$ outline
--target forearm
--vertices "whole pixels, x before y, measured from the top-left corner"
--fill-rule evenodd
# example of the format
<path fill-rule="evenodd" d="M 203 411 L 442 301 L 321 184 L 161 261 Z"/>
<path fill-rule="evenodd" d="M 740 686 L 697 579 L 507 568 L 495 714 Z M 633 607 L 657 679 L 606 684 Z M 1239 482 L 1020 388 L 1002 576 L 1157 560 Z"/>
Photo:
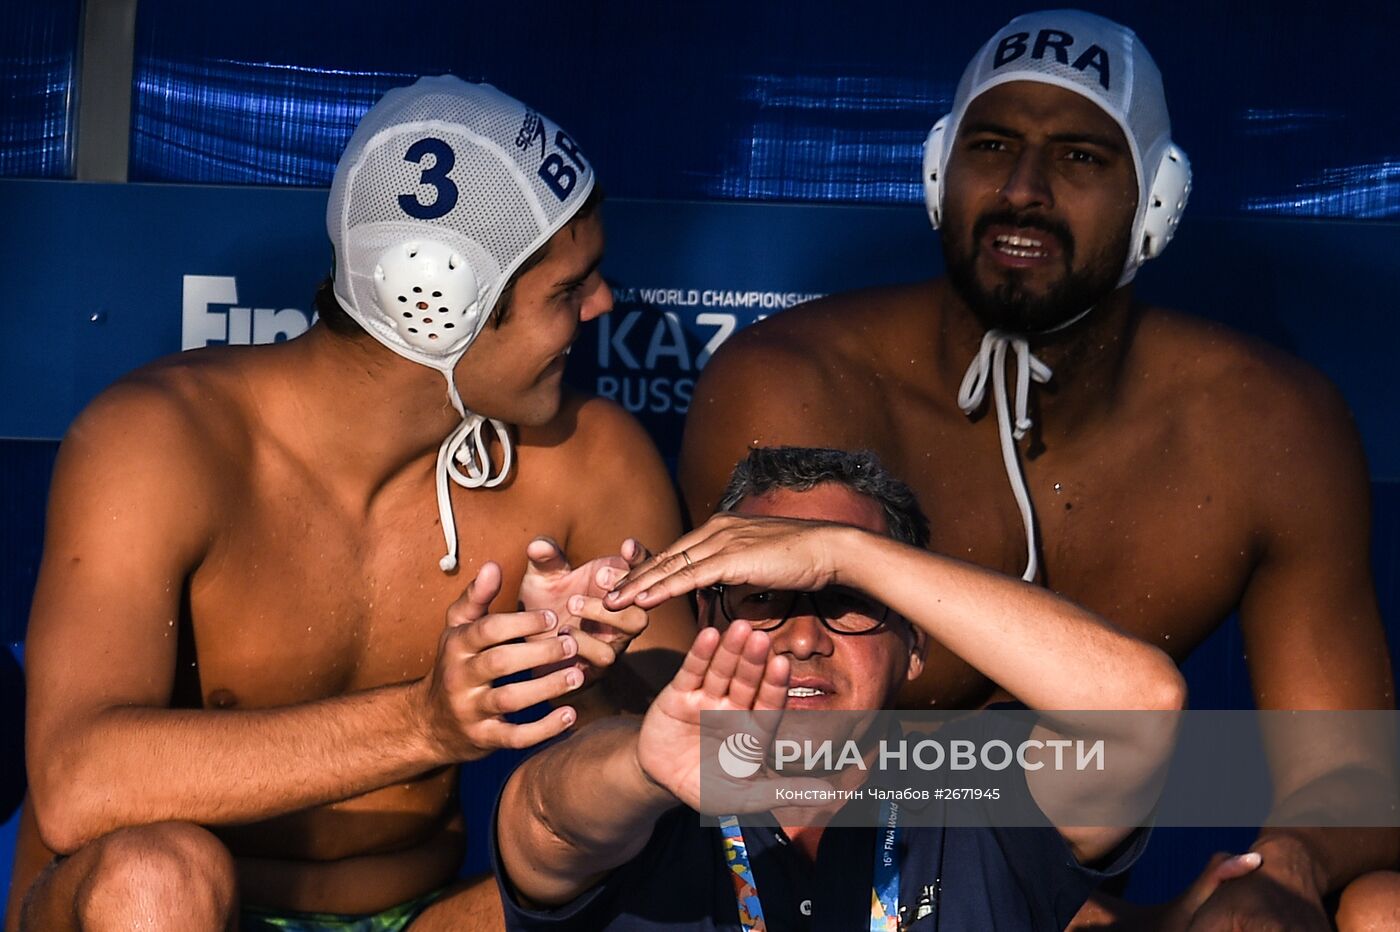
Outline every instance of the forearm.
<path fill-rule="evenodd" d="M 617 718 L 597 724 L 531 758 L 515 772 L 501 799 L 497 830 L 502 866 L 517 892 L 536 904 L 560 904 L 573 899 L 612 870 L 632 859 L 645 847 L 657 819 L 679 802 L 645 776 L 636 759 L 639 719 Z"/>
<path fill-rule="evenodd" d="M 250 711 L 172 710 L 129 706 L 109 708 L 64 728 L 49 741 L 30 740 L 32 789 L 43 836 L 50 845 L 63 854 L 117 828 L 166 821 L 187 821 L 209 825 L 253 822 L 303 808 L 355 796 L 449 763 L 421 723 L 414 691 L 422 688 L 421 682 L 386 687 L 301 705 Z"/>
<path fill-rule="evenodd" d="M 1174 665 L 1164 653 L 1114 628 L 1096 616 L 1039 587 L 866 532 L 841 529 L 850 539 L 833 548 L 838 555 L 837 580 L 874 596 L 1033 709 L 1178 709 L 1183 687 Z"/>

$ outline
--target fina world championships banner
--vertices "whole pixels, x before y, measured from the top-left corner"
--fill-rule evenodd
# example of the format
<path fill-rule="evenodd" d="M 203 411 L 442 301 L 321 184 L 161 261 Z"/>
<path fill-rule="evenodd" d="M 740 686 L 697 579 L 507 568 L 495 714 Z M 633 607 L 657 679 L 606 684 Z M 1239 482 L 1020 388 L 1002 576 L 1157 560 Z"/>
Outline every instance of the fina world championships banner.
<path fill-rule="evenodd" d="M 58 438 L 85 403 L 122 374 L 162 355 L 211 344 L 264 343 L 294 337 L 312 324 L 312 294 L 330 267 L 324 190 L 0 180 L 0 264 L 4 281 L 0 310 L 0 438 Z M 609 243 L 603 269 L 614 289 L 615 311 L 582 329 L 569 363 L 568 380 L 580 389 L 614 399 L 644 423 L 672 465 L 698 373 L 726 338 L 757 320 L 827 293 L 929 277 L 942 272 L 938 243 L 921 208 L 638 201 L 612 199 L 603 208 Z M 1400 224 L 1208 218 L 1189 213 L 1165 256 L 1145 266 L 1138 279 L 1143 298 L 1219 320 L 1261 337 L 1311 362 L 1338 384 L 1357 416 L 1375 479 L 1400 479 L 1400 437 L 1391 420 L 1400 395 L 1389 375 L 1396 339 L 1395 297 L 1400 291 Z"/>

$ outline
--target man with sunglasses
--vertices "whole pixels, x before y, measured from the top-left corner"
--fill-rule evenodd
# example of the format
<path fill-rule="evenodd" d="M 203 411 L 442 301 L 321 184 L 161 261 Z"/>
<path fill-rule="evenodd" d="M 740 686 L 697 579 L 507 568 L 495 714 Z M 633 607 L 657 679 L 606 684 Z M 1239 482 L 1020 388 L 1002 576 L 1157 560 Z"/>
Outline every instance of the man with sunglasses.
<path fill-rule="evenodd" d="M 1049 592 L 924 550 L 929 527 L 908 487 L 885 472 L 870 454 L 783 447 L 755 450 L 735 471 L 717 516 L 638 568 L 618 588 L 583 613 L 655 604 L 697 590 L 706 627 L 696 639 L 682 668 L 640 721 L 619 718 L 597 723 L 530 759 L 514 774 L 501 795 L 495 826 L 495 855 L 510 929 L 693 930 L 963 928 L 1062 929 L 1099 880 L 1132 864 L 1145 837 L 1126 828 L 1069 828 L 1044 820 L 1039 828 L 911 828 L 903 835 L 892 884 L 882 882 L 883 860 L 870 867 L 875 828 L 826 828 L 835 810 L 775 811 L 764 827 L 700 824 L 701 711 L 879 710 L 922 670 L 926 641 L 935 637 L 1032 709 L 1181 709 L 1184 683 L 1167 656 Z M 1155 768 L 1167 749 L 1143 735 L 1125 735 L 1132 751 Z M 1041 805 L 1037 771 L 1020 784 Z M 1129 793 L 1131 787 L 1098 785 L 1094 794 Z"/>

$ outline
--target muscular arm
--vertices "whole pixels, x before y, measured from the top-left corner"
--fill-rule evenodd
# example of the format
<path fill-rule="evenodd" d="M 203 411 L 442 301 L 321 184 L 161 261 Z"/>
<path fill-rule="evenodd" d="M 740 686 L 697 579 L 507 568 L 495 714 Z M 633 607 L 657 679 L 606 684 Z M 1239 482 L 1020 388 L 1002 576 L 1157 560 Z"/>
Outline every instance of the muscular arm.
<path fill-rule="evenodd" d="M 855 529 L 833 528 L 831 534 L 849 538 L 831 548 L 838 562 L 834 575 L 838 582 L 871 594 L 983 673 L 1030 708 L 1041 710 L 1173 710 L 1181 708 L 1185 684 L 1167 655 L 1046 590 L 973 565 L 899 543 L 887 537 Z"/>
<path fill-rule="evenodd" d="M 1077 733 L 1076 723 L 1060 721 L 1055 710 L 1112 710 L 1177 711 L 1184 704 L 1184 682 L 1169 657 L 1050 592 L 990 571 L 894 541 L 886 536 L 843 525 L 723 514 L 668 547 L 669 553 L 687 552 L 692 564 L 664 557 L 639 571 L 608 600 L 613 604 L 637 603 L 644 606 L 719 583 L 814 591 L 836 583 L 858 589 L 883 602 L 925 634 L 936 639 L 1031 708 L 1042 710 L 1060 734 L 1039 733 L 1042 739 Z M 1094 721 L 1095 735 L 1114 741 L 1116 759 L 1126 763 L 1101 780 L 1077 772 L 1071 781 L 1055 780 L 1050 767 L 1027 775 L 1031 791 L 1051 817 L 1097 799 L 1132 799 L 1168 759 L 1173 731 L 1168 721 L 1163 729 L 1144 729 L 1140 720 L 1118 719 Z M 1066 827 L 1056 822 L 1078 857 L 1086 862 L 1108 853 L 1127 833 L 1127 829 Z"/>
<path fill-rule="evenodd" d="M 1302 370 L 1278 393 L 1267 433 L 1259 430 L 1246 450 L 1261 478 L 1253 497 L 1258 534 L 1256 564 L 1241 602 L 1240 616 L 1256 703 L 1260 709 L 1394 709 L 1394 684 L 1370 571 L 1369 536 L 1369 481 L 1360 442 L 1347 409 L 1335 390 L 1316 374 Z M 1266 829 L 1254 847 L 1265 855 L 1261 872 L 1288 871 L 1296 881 L 1315 884 L 1320 894 L 1336 890 L 1363 871 L 1396 865 L 1400 833 L 1394 830 Z M 1328 797 L 1327 783 L 1346 767 L 1354 774 L 1393 766 L 1393 752 L 1370 746 L 1363 736 L 1344 742 L 1333 732 L 1328 753 L 1319 753 L 1316 736 L 1280 735 L 1268 745 L 1276 789 L 1275 812 L 1301 811 Z"/>
<path fill-rule="evenodd" d="M 223 449 L 168 386 L 131 381 L 109 392 L 76 422 L 62 448 L 55 471 L 43 562 L 27 639 L 28 691 L 27 762 L 38 825 L 47 845 L 64 854 L 118 827 L 171 820 L 218 824 L 248 822 L 364 792 L 473 755 L 470 742 L 445 742 L 443 694 L 458 696 L 464 719 L 477 710 L 481 697 L 456 690 L 457 680 L 437 677 L 298 706 L 252 711 L 173 710 L 180 605 L 185 588 L 199 586 L 198 572 L 216 558 L 223 507 L 236 507 L 221 477 Z M 483 652 L 488 631 L 484 603 L 468 595 L 453 608 L 439 648 L 460 660 L 451 678 L 501 674 L 486 662 L 510 660 Z M 494 740 L 525 739 L 497 721 Z M 564 725 L 559 712 L 535 740 Z M 499 587 L 498 569 L 486 590 Z"/>
<path fill-rule="evenodd" d="M 568 902 L 644 850 L 657 819 L 680 802 L 645 776 L 637 760 L 637 742 L 641 720 L 615 717 L 593 723 L 570 739 L 532 757 L 513 774 L 500 799 L 497 836 L 502 870 L 526 905 L 556 905 Z"/>
<path fill-rule="evenodd" d="M 642 852 L 661 814 L 680 803 L 699 809 L 702 761 L 700 720 L 704 711 L 775 711 L 784 707 L 790 670 L 787 658 L 770 653 L 768 636 L 740 623 L 722 634 L 710 627 L 697 634 L 678 671 L 649 708 L 644 720 L 618 719 L 593 724 L 590 729 L 535 756 L 517 771 L 504 793 L 497 817 L 502 869 L 521 899 L 530 904 L 559 905 L 577 897 L 609 872 Z M 725 801 L 754 800 L 762 795 L 740 792 Z"/>

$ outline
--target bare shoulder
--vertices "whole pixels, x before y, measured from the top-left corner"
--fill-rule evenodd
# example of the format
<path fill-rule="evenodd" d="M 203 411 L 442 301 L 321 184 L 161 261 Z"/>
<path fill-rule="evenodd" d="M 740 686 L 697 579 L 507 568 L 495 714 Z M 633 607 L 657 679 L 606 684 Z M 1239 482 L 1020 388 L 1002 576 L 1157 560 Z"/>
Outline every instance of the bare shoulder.
<path fill-rule="evenodd" d="M 637 419 L 613 401 L 566 388 L 558 415 L 546 426 L 521 430 L 522 469 L 530 468 L 535 479 L 564 493 L 569 502 L 585 506 L 626 489 L 671 497 L 670 480 L 664 463 L 652 439 Z"/>
<path fill-rule="evenodd" d="M 888 388 L 909 367 L 896 364 L 896 356 L 915 342 L 928 342 L 932 284 L 922 283 L 839 294 L 801 305 L 761 321 L 732 336 L 707 364 L 695 388 L 686 422 L 678 473 L 691 520 L 697 524 L 709 515 L 734 465 L 754 446 L 794 445 L 845 448 L 876 447 L 891 415 L 884 402 L 885 392 L 870 390 L 879 384 Z"/>
<path fill-rule="evenodd" d="M 580 464 L 612 461 L 637 454 L 655 454 L 655 447 L 646 431 L 633 416 L 612 400 L 565 388 L 559 412 L 549 423 L 539 427 L 523 428 L 520 435 L 522 446 L 543 449 L 544 457 L 553 460 L 557 458 Z"/>
<path fill-rule="evenodd" d="M 194 351 L 160 359 L 125 376 L 104 391 L 73 421 L 64 442 L 64 448 L 102 448 L 111 456 L 153 457 L 195 466 L 229 451 L 229 446 L 247 442 L 247 400 L 237 362 L 228 351 L 215 349 Z"/>
<path fill-rule="evenodd" d="M 1325 375 L 1309 364 L 1279 348 L 1215 322 L 1167 310 L 1153 309 L 1144 315 L 1136 341 L 1134 370 L 1150 379 L 1159 372 L 1154 390 L 1180 398 L 1183 412 L 1213 430 L 1229 429 L 1235 436 L 1283 439 L 1310 437 L 1315 442 L 1330 436 L 1355 434 L 1351 416 L 1342 395 Z"/>
<path fill-rule="evenodd" d="M 1152 312 L 1145 317 L 1136 343 L 1134 371 L 1155 385 L 1141 395 L 1139 403 L 1155 411 L 1175 411 L 1174 430 L 1219 479 L 1228 480 L 1250 507 L 1258 527 L 1290 526 L 1306 518 L 1312 509 L 1297 506 L 1302 498 L 1331 502 L 1339 510 L 1343 500 L 1363 512 L 1369 489 L 1368 472 L 1360 436 L 1344 398 L 1332 382 L 1316 368 L 1278 348 L 1215 323 L 1171 312 Z"/>
<path fill-rule="evenodd" d="M 53 511 L 60 513 L 71 500 L 80 511 L 105 498 L 162 501 L 194 508 L 187 514 L 191 523 L 215 510 L 227 492 L 226 483 L 235 474 L 231 464 L 246 464 L 250 455 L 249 403 L 235 354 L 225 349 L 189 352 L 159 360 L 125 376 L 100 394 L 74 421 L 63 441 L 55 471 Z"/>
<path fill-rule="evenodd" d="M 734 335 L 717 352 L 704 371 L 712 378 L 753 377 L 801 390 L 815 387 L 814 383 L 839 382 L 843 376 L 885 368 L 885 350 L 914 331 L 925 329 L 931 301 L 931 283 L 923 282 L 839 293 L 803 304 L 760 321 Z M 804 384 L 793 385 L 793 378 Z"/>

